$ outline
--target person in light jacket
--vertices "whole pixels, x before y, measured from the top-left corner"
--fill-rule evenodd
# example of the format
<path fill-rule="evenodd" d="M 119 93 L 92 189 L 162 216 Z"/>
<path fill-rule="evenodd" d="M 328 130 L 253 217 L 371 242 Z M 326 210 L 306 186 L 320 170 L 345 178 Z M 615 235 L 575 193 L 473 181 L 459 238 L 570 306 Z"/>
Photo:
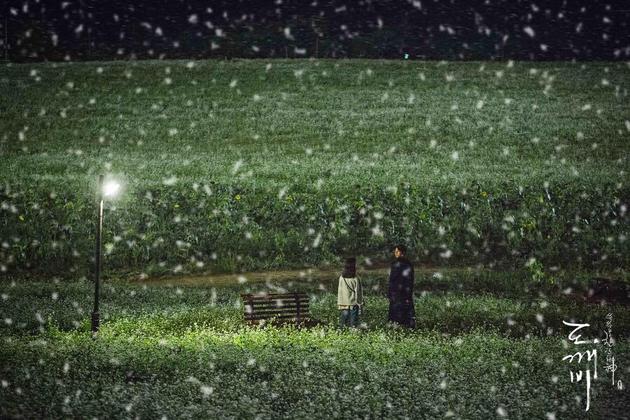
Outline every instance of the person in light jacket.
<path fill-rule="evenodd" d="M 338 293 L 338 297 L 337 301 L 340 312 L 339 323 L 340 329 L 347 326 L 356 328 L 359 324 L 359 316 L 364 303 L 363 296 L 363 290 L 361 282 L 356 273 L 356 257 L 350 257 L 345 260 L 344 270 L 339 278 Z"/>

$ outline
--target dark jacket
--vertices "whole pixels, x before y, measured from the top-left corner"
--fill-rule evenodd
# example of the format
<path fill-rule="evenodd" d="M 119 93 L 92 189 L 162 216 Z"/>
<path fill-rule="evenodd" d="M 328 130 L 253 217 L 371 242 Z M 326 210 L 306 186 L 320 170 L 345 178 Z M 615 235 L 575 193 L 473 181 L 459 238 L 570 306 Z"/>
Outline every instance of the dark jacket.
<path fill-rule="evenodd" d="M 414 274 L 414 269 L 412 264 L 406 257 L 402 256 L 392 263 L 389 278 L 388 297 L 391 302 L 398 303 L 413 303 L 413 298 Z"/>

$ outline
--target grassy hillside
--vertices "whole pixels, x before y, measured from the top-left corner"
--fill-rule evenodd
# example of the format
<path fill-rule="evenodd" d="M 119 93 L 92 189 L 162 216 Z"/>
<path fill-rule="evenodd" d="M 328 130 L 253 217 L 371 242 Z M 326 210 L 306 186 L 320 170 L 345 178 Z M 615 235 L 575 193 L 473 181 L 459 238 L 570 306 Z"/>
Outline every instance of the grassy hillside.
<path fill-rule="evenodd" d="M 550 265 L 565 263 L 628 265 L 627 241 L 628 165 L 630 67 L 625 63 L 491 63 L 469 62 L 254 60 L 250 61 L 186 61 L 3 65 L 0 69 L 0 215 L 1 263 L 5 270 L 46 266 L 49 270 L 83 269 L 90 254 L 96 173 L 106 173 L 124 180 L 124 194 L 107 214 L 106 239 L 111 267 L 145 270 L 237 269 L 323 263 L 344 248 L 376 258 L 391 241 L 408 241 L 416 257 L 438 261 L 526 261 L 535 256 Z"/>

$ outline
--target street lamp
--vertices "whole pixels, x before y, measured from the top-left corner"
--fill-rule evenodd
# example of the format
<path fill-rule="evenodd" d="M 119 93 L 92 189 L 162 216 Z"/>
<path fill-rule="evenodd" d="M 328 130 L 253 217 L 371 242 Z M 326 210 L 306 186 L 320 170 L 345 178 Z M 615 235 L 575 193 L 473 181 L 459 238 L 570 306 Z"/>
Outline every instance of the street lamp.
<path fill-rule="evenodd" d="M 103 217 L 104 197 L 113 197 L 118 193 L 120 186 L 117 182 L 113 181 L 104 182 L 104 176 L 99 174 L 98 185 L 98 201 L 99 203 L 98 218 L 96 233 L 95 267 L 95 283 L 94 306 L 91 319 L 91 330 L 94 336 L 99 330 L 100 319 L 99 308 L 99 294 L 100 282 L 101 260 L 101 237 L 103 221 Z"/>

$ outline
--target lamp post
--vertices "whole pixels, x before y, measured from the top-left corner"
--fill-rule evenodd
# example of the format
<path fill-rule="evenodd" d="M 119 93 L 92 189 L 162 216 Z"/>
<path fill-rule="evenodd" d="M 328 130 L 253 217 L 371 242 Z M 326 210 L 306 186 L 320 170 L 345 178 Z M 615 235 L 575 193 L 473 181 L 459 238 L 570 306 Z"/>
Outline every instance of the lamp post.
<path fill-rule="evenodd" d="M 101 238 L 102 234 L 104 197 L 110 197 L 116 195 L 120 186 L 114 181 L 110 181 L 104 185 L 104 176 L 99 174 L 98 185 L 98 217 L 96 233 L 95 262 L 95 281 L 94 302 L 94 306 L 91 318 L 91 330 L 93 335 L 98 332 L 100 324 L 99 302 L 100 284 L 101 259 L 102 249 L 102 242 Z"/>

